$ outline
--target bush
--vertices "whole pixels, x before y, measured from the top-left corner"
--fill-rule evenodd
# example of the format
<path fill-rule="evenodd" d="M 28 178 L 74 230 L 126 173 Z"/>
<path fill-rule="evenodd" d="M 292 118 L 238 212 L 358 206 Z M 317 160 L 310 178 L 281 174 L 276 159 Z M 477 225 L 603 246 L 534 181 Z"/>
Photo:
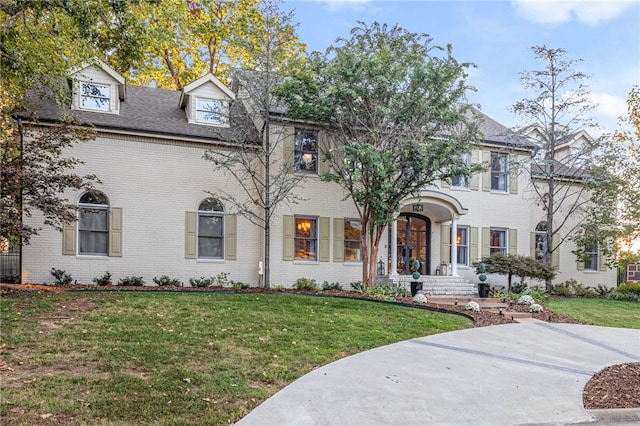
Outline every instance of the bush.
<path fill-rule="evenodd" d="M 609 298 L 616 300 L 636 302 L 640 302 L 640 283 L 625 283 L 618 286 L 614 291 L 609 294 Z"/>
<path fill-rule="evenodd" d="M 529 295 L 538 301 L 545 300 L 549 298 L 545 290 L 538 287 L 533 287 L 529 289 L 527 289 L 524 293 L 524 294 Z"/>
<path fill-rule="evenodd" d="M 308 291 L 313 291 L 318 289 L 318 285 L 315 279 L 303 278 L 296 279 L 295 285 L 295 289 L 299 290 Z"/>
<path fill-rule="evenodd" d="M 220 272 L 222 273 L 217 274 L 215 280 L 218 286 L 224 287 L 229 285 L 229 284 L 233 282 L 228 279 L 229 273 L 224 272 Z"/>
<path fill-rule="evenodd" d="M 70 284 L 73 280 L 71 274 L 68 273 L 64 270 L 53 268 L 50 271 L 51 275 L 53 276 L 55 281 L 54 282 L 55 285 L 63 285 Z"/>
<path fill-rule="evenodd" d="M 118 285 L 123 286 L 143 286 L 145 282 L 144 281 L 142 276 L 128 276 L 118 280 Z"/>
<path fill-rule="evenodd" d="M 350 282 L 350 286 L 352 290 L 361 293 L 365 292 L 364 291 L 361 281 Z"/>
<path fill-rule="evenodd" d="M 416 303 L 427 303 L 428 301 L 427 297 L 423 294 L 421 293 L 417 293 L 413 298 L 413 302 Z"/>
<path fill-rule="evenodd" d="M 543 307 L 539 304 L 533 303 L 535 304 L 531 304 L 529 310 L 532 313 L 539 313 L 543 312 Z"/>
<path fill-rule="evenodd" d="M 283 285 L 279 284 L 271 287 L 275 291 L 284 291 L 285 289 L 285 287 Z"/>
<path fill-rule="evenodd" d="M 339 282 L 327 283 L 329 282 L 325 280 L 322 285 L 322 290 L 342 290 L 342 288 Z"/>
<path fill-rule="evenodd" d="M 519 298 L 517 303 L 520 305 L 530 305 L 534 304 L 535 301 L 532 296 L 528 295 L 524 295 Z"/>
<path fill-rule="evenodd" d="M 612 294 L 615 290 L 616 289 L 605 286 L 599 283 L 595 290 L 597 293 L 599 297 L 607 297 Z"/>
<path fill-rule="evenodd" d="M 512 288 L 512 292 L 516 294 L 520 294 L 524 293 L 527 289 L 527 284 L 523 282 L 518 282 L 520 283 L 513 284 Z"/>
<path fill-rule="evenodd" d="M 615 290 L 618 293 L 630 293 L 638 295 L 640 295 L 640 283 L 634 283 L 628 282 L 618 286 Z"/>
<path fill-rule="evenodd" d="M 242 282 L 237 282 L 231 281 L 231 285 L 233 289 L 238 290 L 246 289 L 250 288 L 249 284 L 246 284 Z"/>
<path fill-rule="evenodd" d="M 397 292 L 387 285 L 383 285 L 381 286 L 377 286 L 367 289 L 364 293 L 367 297 L 371 297 L 376 299 L 390 301 L 394 300 L 394 296 Z"/>
<path fill-rule="evenodd" d="M 183 284 L 180 280 L 175 278 L 173 279 L 166 275 L 162 275 L 162 276 L 153 278 L 154 283 L 158 285 L 159 286 L 182 286 Z"/>
<path fill-rule="evenodd" d="M 474 312 L 478 312 L 480 311 L 480 307 L 478 303 L 473 301 L 469 301 L 465 306 L 465 310 L 468 310 Z"/>
<path fill-rule="evenodd" d="M 401 285 L 398 285 L 394 292 L 394 295 L 398 297 L 409 297 L 411 294 L 410 290 Z"/>
<path fill-rule="evenodd" d="M 201 278 L 190 278 L 189 281 L 190 286 L 194 287 L 195 288 L 204 288 L 209 287 L 214 285 L 215 281 L 214 277 L 206 278 L 203 276 L 199 277 Z"/>
<path fill-rule="evenodd" d="M 93 278 L 92 281 L 93 282 L 99 286 L 104 286 L 113 284 L 112 283 L 112 277 L 110 273 L 111 272 L 106 271 L 102 276 Z"/>
<path fill-rule="evenodd" d="M 576 297 L 585 298 L 594 298 L 598 297 L 598 293 L 593 289 L 589 287 L 585 287 L 581 285 L 576 285 L 574 288 L 574 293 Z"/>
<path fill-rule="evenodd" d="M 640 295 L 638 295 L 634 293 L 619 293 L 615 291 L 609 295 L 609 298 L 613 300 L 625 301 L 634 302 L 640 302 Z"/>

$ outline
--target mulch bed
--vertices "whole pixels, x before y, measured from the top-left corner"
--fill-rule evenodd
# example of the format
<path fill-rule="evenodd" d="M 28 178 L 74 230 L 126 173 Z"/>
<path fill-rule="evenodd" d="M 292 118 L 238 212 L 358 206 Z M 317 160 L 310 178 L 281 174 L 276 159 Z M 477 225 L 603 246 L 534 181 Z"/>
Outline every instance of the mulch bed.
<path fill-rule="evenodd" d="M 584 388 L 583 395 L 583 401 L 585 409 L 633 408 L 640 408 L 640 363 L 625 363 L 608 367 L 594 375 Z M 36 292 L 67 290 L 84 291 L 98 290 L 107 291 L 163 291 L 218 292 L 287 293 L 320 295 L 355 298 L 366 298 L 359 293 L 346 291 L 325 291 L 313 293 L 291 290 L 279 290 L 259 288 L 253 288 L 238 290 L 227 288 L 160 287 L 154 286 L 131 287 L 119 286 L 71 285 L 62 286 L 0 284 L 0 296 L 14 296 Z M 503 316 L 487 311 L 473 312 L 465 310 L 463 303 L 456 306 L 441 305 L 430 302 L 419 306 L 427 309 L 445 312 L 454 312 L 467 316 L 473 320 L 475 327 L 479 327 L 506 324 L 514 322 L 510 314 L 516 312 L 528 312 L 529 306 L 514 304 L 503 309 Z M 544 312 L 531 314 L 533 318 L 552 323 L 562 323 L 585 324 L 581 321 L 546 310 Z M 416 305 L 410 297 L 395 299 L 395 303 L 410 305 Z"/>

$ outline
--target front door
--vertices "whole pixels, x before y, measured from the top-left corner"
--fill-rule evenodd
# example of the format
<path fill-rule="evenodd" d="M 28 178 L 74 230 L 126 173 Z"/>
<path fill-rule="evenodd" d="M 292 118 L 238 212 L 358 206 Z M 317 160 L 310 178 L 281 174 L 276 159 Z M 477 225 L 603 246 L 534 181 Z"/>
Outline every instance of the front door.
<path fill-rule="evenodd" d="M 403 213 L 399 215 L 397 223 L 397 242 L 396 246 L 397 254 L 397 273 L 401 275 L 409 275 L 412 273 L 411 268 L 412 261 L 416 259 L 420 261 L 421 266 L 419 272 L 423 275 L 430 275 L 429 261 L 430 253 L 430 229 L 431 223 L 428 218 L 414 214 L 407 213 Z"/>

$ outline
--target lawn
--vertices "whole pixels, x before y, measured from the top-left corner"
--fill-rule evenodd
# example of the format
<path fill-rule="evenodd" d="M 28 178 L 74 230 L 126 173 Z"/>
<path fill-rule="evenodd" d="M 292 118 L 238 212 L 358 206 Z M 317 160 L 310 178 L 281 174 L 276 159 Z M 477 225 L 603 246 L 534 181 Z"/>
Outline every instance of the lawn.
<path fill-rule="evenodd" d="M 0 400 L 0 415 L 4 424 L 69 424 L 120 425 L 124 424 L 221 425 L 235 422 L 265 399 L 292 381 L 317 367 L 357 352 L 411 338 L 469 327 L 472 323 L 464 317 L 367 301 L 280 294 L 238 294 L 139 292 L 53 292 L 38 295 L 0 299 L 0 371 L 3 391 Z"/>
<path fill-rule="evenodd" d="M 630 302 L 605 299 L 581 298 L 552 298 L 545 302 L 545 306 L 552 311 L 570 317 L 591 323 L 595 325 L 603 326 L 629 328 L 640 329 L 640 304 L 636 302 Z"/>

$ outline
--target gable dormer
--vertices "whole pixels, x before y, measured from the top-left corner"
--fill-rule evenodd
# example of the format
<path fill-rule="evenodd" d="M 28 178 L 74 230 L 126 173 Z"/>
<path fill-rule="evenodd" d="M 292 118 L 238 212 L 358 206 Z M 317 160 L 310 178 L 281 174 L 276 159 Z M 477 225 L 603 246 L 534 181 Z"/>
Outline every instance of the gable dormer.
<path fill-rule="evenodd" d="M 231 101 L 235 100 L 235 94 L 218 79 L 210 73 L 187 85 L 183 88 L 180 100 L 180 107 L 185 110 L 187 118 L 189 123 L 222 127 L 229 127 L 229 114 Z"/>
<path fill-rule="evenodd" d="M 119 114 L 120 108 L 120 102 L 125 101 L 125 93 L 126 87 L 124 78 L 104 62 L 100 60 L 96 60 L 91 63 L 86 63 L 69 71 L 69 78 L 73 89 L 72 109 L 106 113 Z"/>

